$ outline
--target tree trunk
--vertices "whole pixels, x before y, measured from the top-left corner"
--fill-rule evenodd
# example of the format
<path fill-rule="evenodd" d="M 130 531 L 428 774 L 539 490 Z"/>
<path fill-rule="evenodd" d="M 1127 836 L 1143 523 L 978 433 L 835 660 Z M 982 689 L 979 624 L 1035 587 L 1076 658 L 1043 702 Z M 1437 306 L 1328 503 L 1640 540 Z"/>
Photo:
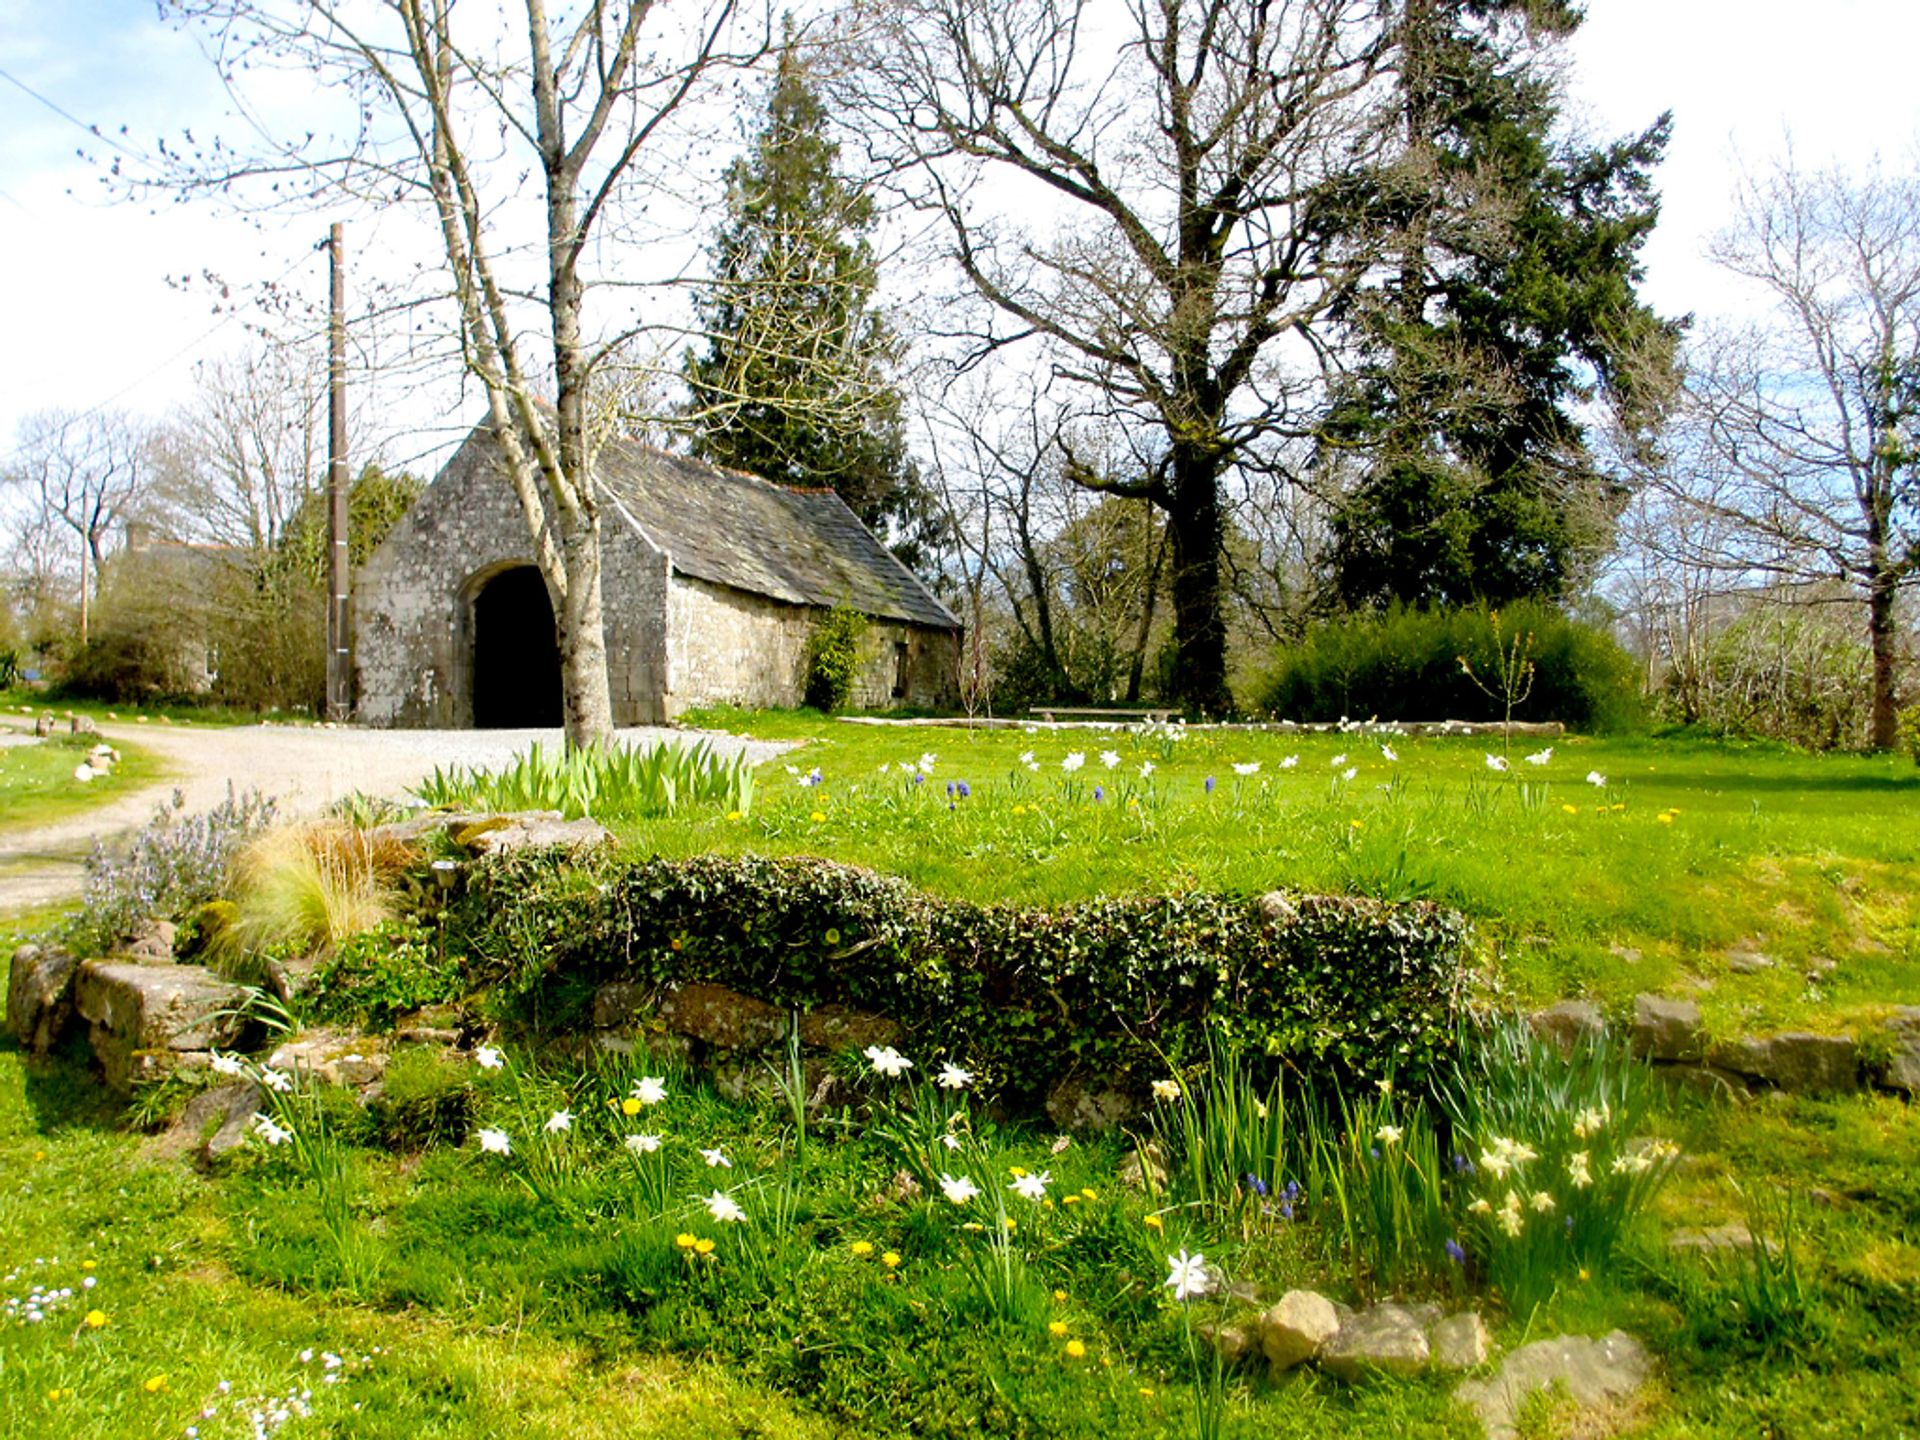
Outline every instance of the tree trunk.
<path fill-rule="evenodd" d="M 1126 704 L 1138 704 L 1141 695 L 1145 655 L 1150 639 L 1159 588 L 1160 576 L 1167 549 L 1167 540 L 1164 533 L 1153 547 L 1153 559 L 1148 573 L 1140 623 L 1129 670 Z M 1150 506 L 1146 509 L 1150 537 L 1152 525 L 1152 510 Z"/>
<path fill-rule="evenodd" d="M 1225 629 L 1220 600 L 1220 551 L 1222 528 L 1215 464 L 1202 454 L 1175 451 L 1168 521 L 1173 547 L 1172 597 L 1178 646 L 1178 668 L 1173 695 L 1193 719 L 1229 715 L 1233 704 L 1226 682 Z"/>
<path fill-rule="evenodd" d="M 1872 672 L 1872 693 L 1869 740 L 1873 748 L 1883 750 L 1895 749 L 1899 740 L 1895 690 L 1897 642 L 1894 608 L 1897 584 L 1883 554 L 1875 554 L 1868 589 L 1868 609 Z"/>
<path fill-rule="evenodd" d="M 597 515 L 584 517 L 568 530 L 561 546 L 568 586 L 555 605 L 558 648 L 561 662 L 565 740 L 569 749 L 606 745 L 612 740 L 613 724 L 608 677 L 602 599 L 600 536 Z"/>

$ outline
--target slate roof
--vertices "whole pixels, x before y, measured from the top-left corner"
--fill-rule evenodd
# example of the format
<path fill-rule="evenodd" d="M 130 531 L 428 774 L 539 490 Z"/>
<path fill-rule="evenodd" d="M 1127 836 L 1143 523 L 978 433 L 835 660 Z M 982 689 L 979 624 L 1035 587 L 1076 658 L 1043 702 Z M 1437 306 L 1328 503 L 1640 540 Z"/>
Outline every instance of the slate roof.
<path fill-rule="evenodd" d="M 631 441 L 611 440 L 599 452 L 598 483 L 625 508 L 653 544 L 669 553 L 674 569 L 689 576 L 794 603 L 827 606 L 842 604 L 869 615 L 943 628 L 959 628 L 958 619 L 882 545 L 834 491 L 787 489 L 751 475 L 668 454 Z"/>

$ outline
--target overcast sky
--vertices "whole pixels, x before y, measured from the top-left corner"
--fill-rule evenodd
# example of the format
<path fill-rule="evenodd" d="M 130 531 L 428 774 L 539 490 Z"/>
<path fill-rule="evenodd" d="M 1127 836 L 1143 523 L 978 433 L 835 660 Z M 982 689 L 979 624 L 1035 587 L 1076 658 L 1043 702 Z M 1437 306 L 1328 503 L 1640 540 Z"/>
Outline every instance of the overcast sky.
<path fill-rule="evenodd" d="M 283 279 L 324 294 L 324 260 L 311 249 L 325 230 L 320 218 L 254 228 L 204 206 L 110 204 L 76 147 L 112 154 L 55 108 L 114 137 L 124 123 L 134 150 L 184 126 L 217 129 L 225 104 L 196 45 L 158 21 L 150 0 L 54 0 L 0 6 L 0 331 L 0 461 L 11 453 L 18 418 L 38 408 L 110 406 L 157 414 L 189 393 L 192 362 L 236 349 L 245 339 L 238 322 L 211 313 L 207 295 L 166 283 L 211 268 L 235 280 Z M 1647 253 L 1647 296 L 1663 313 L 1737 313 L 1742 297 L 1701 255 L 1706 242 L 1728 219 L 1733 179 L 1740 168 L 1763 169 L 1784 153 L 1789 133 L 1803 164 L 1857 164 L 1879 153 L 1890 164 L 1912 164 L 1920 114 L 1909 83 L 1920 45 L 1920 2 L 1901 0 L 1590 0 L 1588 21 L 1571 49 L 1570 100 L 1589 135 L 1635 132 L 1669 109 L 1677 128 L 1661 181 L 1665 215 Z"/>

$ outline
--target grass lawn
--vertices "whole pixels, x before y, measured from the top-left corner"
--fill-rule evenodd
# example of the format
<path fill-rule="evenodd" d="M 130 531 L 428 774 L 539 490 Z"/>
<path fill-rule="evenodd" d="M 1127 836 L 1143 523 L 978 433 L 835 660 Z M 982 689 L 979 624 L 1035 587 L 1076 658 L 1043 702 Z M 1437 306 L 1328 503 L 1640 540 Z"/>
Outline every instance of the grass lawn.
<path fill-rule="evenodd" d="M 52 698 L 33 688 L 0 689 L 0 713 L 25 717 L 50 712 L 63 721 L 72 714 L 112 723 L 143 723 L 212 726 L 256 724 L 264 718 L 260 713 L 223 706 L 171 702 L 130 706 L 67 696 Z"/>
<path fill-rule="evenodd" d="M 1920 770 L 1902 756 L 1808 755 L 1773 745 L 1710 741 L 1564 738 L 1539 766 L 1516 744 L 1503 774 L 1488 768 L 1486 741 L 1390 738 L 1391 762 L 1377 738 L 1199 731 L 1178 740 L 1127 734 L 869 728 L 798 715 L 714 711 L 694 719 L 755 737 L 804 740 L 804 747 L 764 766 L 753 812 L 737 821 L 709 815 L 626 826 L 632 840 L 673 856 L 715 849 L 822 854 L 900 874 L 935 891 L 1045 905 L 1096 894 L 1202 887 L 1258 892 L 1275 887 L 1435 899 L 1473 915 L 1487 946 L 1489 981 L 1526 1004 L 1583 994 L 1617 1007 L 1642 989 L 1695 995 L 1716 1034 L 1791 1027 L 1842 1028 L 1920 996 Z M 929 751 L 936 761 L 921 784 L 904 770 Z M 817 766 L 821 784 L 800 785 Z"/>
<path fill-rule="evenodd" d="M 1124 1140 L 1083 1140 L 1055 1153 L 1051 1131 L 985 1124 L 953 1167 L 983 1177 L 1044 1169 L 1058 1203 L 1045 1211 L 1004 1195 L 1021 1269 L 1004 1311 L 986 1303 L 978 1262 L 998 1213 L 990 1191 L 965 1211 L 932 1194 L 902 1197 L 881 1128 L 815 1123 L 802 1145 L 779 1101 L 730 1102 L 666 1064 L 642 1059 L 583 1069 L 511 1050 L 503 1070 L 446 1069 L 423 1050 L 393 1062 L 411 1094 L 459 1095 L 471 1123 L 511 1135 L 513 1155 L 491 1156 L 415 1108 L 412 1133 L 381 1139 L 350 1105 L 293 1097 L 284 1113 L 338 1160 L 314 1165 L 256 1141 L 216 1181 L 153 1155 L 133 1113 L 104 1097 L 76 1053 L 34 1064 L 0 1041 L 0 1307 L 39 1286 L 74 1290 L 31 1323 L 16 1305 L 0 1319 L 0 1435 L 249 1436 L 244 1410 L 310 1390 L 286 1435 L 417 1437 L 1189 1436 L 1211 1388 L 1194 1382 L 1182 1311 L 1165 1296 L 1166 1253 L 1187 1245 L 1270 1290 L 1305 1284 L 1355 1302 L 1382 1288 L 1330 1261 L 1326 1227 L 1146 1196 L 1114 1180 Z M 1503 1351 L 1545 1335 L 1629 1328 L 1655 1354 L 1658 1379 L 1634 1405 L 1579 1433 L 1661 1437 L 1912 1435 L 1920 1364 L 1909 1344 L 1920 1313 L 1920 1113 L 1885 1097 L 1727 1106 L 1675 1096 L 1645 1120 L 1684 1147 L 1668 1187 L 1604 1268 L 1565 1276 L 1541 1305 L 1516 1315 L 1444 1276 L 1400 1291 L 1482 1308 Z M 1473 1437 L 1479 1431 L 1440 1378 L 1349 1387 L 1310 1373 L 1277 1385 L 1249 1370 L 1226 1380 L 1214 1434 L 1239 1437 Z M 1666 1229 L 1742 1219 L 1793 1253 L 1791 1280 L 1737 1258 L 1714 1262 L 1669 1253 Z M 643 1069 L 664 1072 L 668 1098 L 631 1121 L 612 1108 Z M 747 1223 L 717 1224 L 698 1199 L 717 1186 L 740 1198 Z M 642 1159 L 619 1142 L 641 1127 L 667 1137 L 661 1154 Z M 709 1170 L 695 1146 L 724 1149 L 732 1168 Z M 1558 1434 L 1544 1405 L 1522 1434 Z M 565 1107 L 574 1126 L 554 1135 L 542 1119 Z"/>
<path fill-rule="evenodd" d="M 251 1141 L 213 1180 L 155 1154 L 145 1128 L 189 1093 L 173 1084 L 121 1106 L 87 1078 L 81 1052 L 34 1063 L 0 1040 L 0 1435 L 250 1436 L 244 1409 L 310 1390 L 287 1436 L 1194 1436 L 1469 1440 L 1481 1432 L 1440 1377 L 1349 1387 L 1312 1372 L 1277 1384 L 1250 1368 L 1216 1382 L 1187 1325 L 1227 1314 L 1219 1300 L 1173 1303 L 1167 1257 L 1191 1249 L 1266 1294 L 1305 1285 L 1355 1305 L 1390 1295 L 1482 1310 L 1502 1352 L 1544 1336 L 1629 1329 L 1653 1352 L 1656 1379 L 1635 1402 L 1565 1431 L 1550 1404 L 1524 1416 L 1521 1436 L 1920 1437 L 1920 1109 L 1891 1097 L 1709 1099 L 1609 1063 L 1631 1094 L 1594 1134 L 1591 1188 L 1564 1162 L 1582 1095 L 1552 1095 L 1512 1124 L 1536 1155 L 1524 1272 L 1470 1196 L 1500 1196 L 1486 1125 L 1463 1117 L 1485 1097 L 1267 1095 L 1288 1124 L 1275 1156 L 1204 1165 L 1169 1124 L 1170 1189 L 1149 1194 L 1119 1179 L 1130 1136 L 1062 1138 L 926 1084 L 941 1060 L 906 1040 L 919 1069 L 901 1082 L 842 1067 L 860 1103 L 799 1121 L 773 1076 L 742 1072 L 725 1096 L 662 1054 L 581 1058 L 507 1042 L 499 1069 L 423 1047 L 398 1052 L 367 1110 L 340 1092 L 299 1092 L 274 1102 L 290 1142 Z M 1908 762 L 1686 741 L 1564 741 L 1538 766 L 1518 746 L 1500 774 L 1477 742 L 1321 738 L 1233 732 L 1179 738 L 868 729 L 801 716 L 729 714 L 720 724 L 807 744 L 762 769 L 749 813 L 623 824 L 627 839 L 672 855 L 713 849 L 825 854 L 895 871 L 938 891 L 1037 903 L 1176 886 L 1331 889 L 1445 900 L 1480 922 L 1489 993 L 1535 1001 L 1579 990 L 1616 1003 L 1640 988 L 1697 992 L 1716 1028 L 1845 1024 L 1920 995 L 1914 768 Z M 1663 1188 L 1632 1212 L 1616 1160 L 1658 1135 L 1679 1146 Z M 1559 1222 L 1605 1215 L 1602 1196 L 1632 1218 L 1599 1260 L 1577 1262 Z M 1739 1221 L 1763 1243 L 1715 1258 L 1673 1252 L 1670 1231 Z M 1436 1205 L 1384 1221 L 1367 1197 L 1400 1194 L 1413 1165 Z M 980 1182 L 964 1205 L 943 1198 L 934 1170 Z M 32 1285 L 75 1292 L 20 1318 Z M 646 1075 L 663 1077 L 665 1098 L 623 1105 Z M 1046 1177 L 1045 1204 L 1009 1192 L 1020 1175 Z M 729 1224 L 702 1198 L 719 1189 L 748 1216 Z M 1745 949 L 1775 962 L 1743 973 L 1728 962 Z M 1456 1141 L 1481 1168 L 1446 1163 Z"/>
<path fill-rule="evenodd" d="M 166 770 L 160 759 L 137 745 L 112 742 L 122 757 L 109 773 L 84 782 L 74 779 L 74 772 L 98 742 L 98 737 L 62 735 L 31 743 L 0 746 L 0 831 L 23 830 L 75 815 L 165 778 Z"/>

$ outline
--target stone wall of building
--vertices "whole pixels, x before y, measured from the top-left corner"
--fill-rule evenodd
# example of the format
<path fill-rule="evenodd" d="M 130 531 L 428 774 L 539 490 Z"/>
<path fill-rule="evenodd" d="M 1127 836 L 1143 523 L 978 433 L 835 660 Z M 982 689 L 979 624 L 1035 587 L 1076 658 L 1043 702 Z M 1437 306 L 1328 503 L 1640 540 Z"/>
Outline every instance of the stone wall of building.
<path fill-rule="evenodd" d="M 473 602 L 487 581 L 505 570 L 533 562 L 523 514 L 509 483 L 496 467 L 492 444 L 476 435 L 469 438 L 354 578 L 356 714 L 363 723 L 378 726 L 463 728 L 472 725 Z M 603 589 L 611 687 L 615 724 L 657 723 L 664 719 L 665 633 L 663 625 L 667 580 L 665 559 L 614 506 L 603 512 Z"/>
<path fill-rule="evenodd" d="M 752 707 L 800 705 L 804 695 L 806 643 L 820 611 L 815 607 L 790 604 L 682 575 L 673 576 L 668 599 L 669 713 L 674 716 L 698 705 L 726 702 Z M 890 620 L 875 620 L 864 642 L 866 657 L 851 700 L 856 709 L 885 709 L 900 705 L 949 706 L 955 702 L 958 646 L 954 633 Z"/>

